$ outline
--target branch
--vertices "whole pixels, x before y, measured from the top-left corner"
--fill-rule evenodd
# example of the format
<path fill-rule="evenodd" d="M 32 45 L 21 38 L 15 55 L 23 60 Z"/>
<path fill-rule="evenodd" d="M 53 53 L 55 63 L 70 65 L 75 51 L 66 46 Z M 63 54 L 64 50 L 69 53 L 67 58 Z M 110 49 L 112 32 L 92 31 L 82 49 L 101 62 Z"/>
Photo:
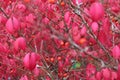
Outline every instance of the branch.
<path fill-rule="evenodd" d="M 6 13 L 1 7 L 0 10 L 3 14 L 4 14 L 6 18 L 10 18 L 9 17 Z"/>

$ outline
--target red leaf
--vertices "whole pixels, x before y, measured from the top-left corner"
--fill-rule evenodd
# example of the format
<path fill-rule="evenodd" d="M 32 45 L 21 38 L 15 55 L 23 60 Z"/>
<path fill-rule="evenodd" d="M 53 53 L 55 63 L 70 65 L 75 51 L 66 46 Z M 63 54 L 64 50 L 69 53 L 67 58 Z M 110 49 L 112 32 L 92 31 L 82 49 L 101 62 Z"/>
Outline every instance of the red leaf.
<path fill-rule="evenodd" d="M 93 3 L 90 7 L 90 12 L 92 20 L 97 21 L 101 19 L 104 15 L 104 10 L 102 4 L 98 2 Z"/>
<path fill-rule="evenodd" d="M 25 38 L 21 37 L 19 37 L 19 39 L 18 37 L 14 43 L 14 47 L 17 52 L 19 49 L 25 50 L 26 46 L 26 42 Z"/>
<path fill-rule="evenodd" d="M 116 59 L 118 59 L 120 56 L 120 49 L 117 45 L 113 47 L 112 52 L 112 56 Z"/>
<path fill-rule="evenodd" d="M 20 29 L 20 25 L 18 19 L 17 19 L 14 17 L 11 18 L 10 17 L 6 23 L 6 28 L 8 32 L 13 34 L 14 32 L 19 30 Z"/>
<path fill-rule="evenodd" d="M 36 53 L 30 53 L 26 54 L 23 60 L 24 64 L 24 65 L 27 69 L 32 70 L 35 68 L 36 64 Z"/>

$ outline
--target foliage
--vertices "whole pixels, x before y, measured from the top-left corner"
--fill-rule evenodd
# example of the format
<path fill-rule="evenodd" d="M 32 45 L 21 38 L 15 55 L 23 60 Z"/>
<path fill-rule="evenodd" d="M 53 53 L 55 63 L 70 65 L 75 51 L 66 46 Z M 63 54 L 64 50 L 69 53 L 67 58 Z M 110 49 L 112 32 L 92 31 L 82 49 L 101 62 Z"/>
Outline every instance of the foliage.
<path fill-rule="evenodd" d="M 120 35 L 119 37 L 120 31 L 120 1 L 118 0 L 0 0 L 0 58 L 0 80 L 120 80 Z"/>

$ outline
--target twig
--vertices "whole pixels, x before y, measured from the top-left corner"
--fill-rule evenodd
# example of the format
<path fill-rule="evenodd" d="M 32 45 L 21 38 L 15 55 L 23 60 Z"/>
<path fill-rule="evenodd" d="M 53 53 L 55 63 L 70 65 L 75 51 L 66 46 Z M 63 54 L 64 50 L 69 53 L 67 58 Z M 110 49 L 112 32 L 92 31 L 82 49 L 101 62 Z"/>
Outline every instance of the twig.
<path fill-rule="evenodd" d="M 6 18 L 10 18 L 9 17 L 1 7 L 0 10 L 6 17 Z"/>

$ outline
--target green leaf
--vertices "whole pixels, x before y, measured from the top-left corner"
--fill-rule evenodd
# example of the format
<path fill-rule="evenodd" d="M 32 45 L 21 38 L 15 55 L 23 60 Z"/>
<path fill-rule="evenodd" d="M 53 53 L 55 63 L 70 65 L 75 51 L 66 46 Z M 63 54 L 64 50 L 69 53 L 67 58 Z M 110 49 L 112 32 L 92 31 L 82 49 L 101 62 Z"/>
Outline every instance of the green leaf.
<path fill-rule="evenodd" d="M 79 62 L 75 62 L 77 63 L 74 63 L 72 67 L 73 69 L 80 68 L 81 64 Z"/>

